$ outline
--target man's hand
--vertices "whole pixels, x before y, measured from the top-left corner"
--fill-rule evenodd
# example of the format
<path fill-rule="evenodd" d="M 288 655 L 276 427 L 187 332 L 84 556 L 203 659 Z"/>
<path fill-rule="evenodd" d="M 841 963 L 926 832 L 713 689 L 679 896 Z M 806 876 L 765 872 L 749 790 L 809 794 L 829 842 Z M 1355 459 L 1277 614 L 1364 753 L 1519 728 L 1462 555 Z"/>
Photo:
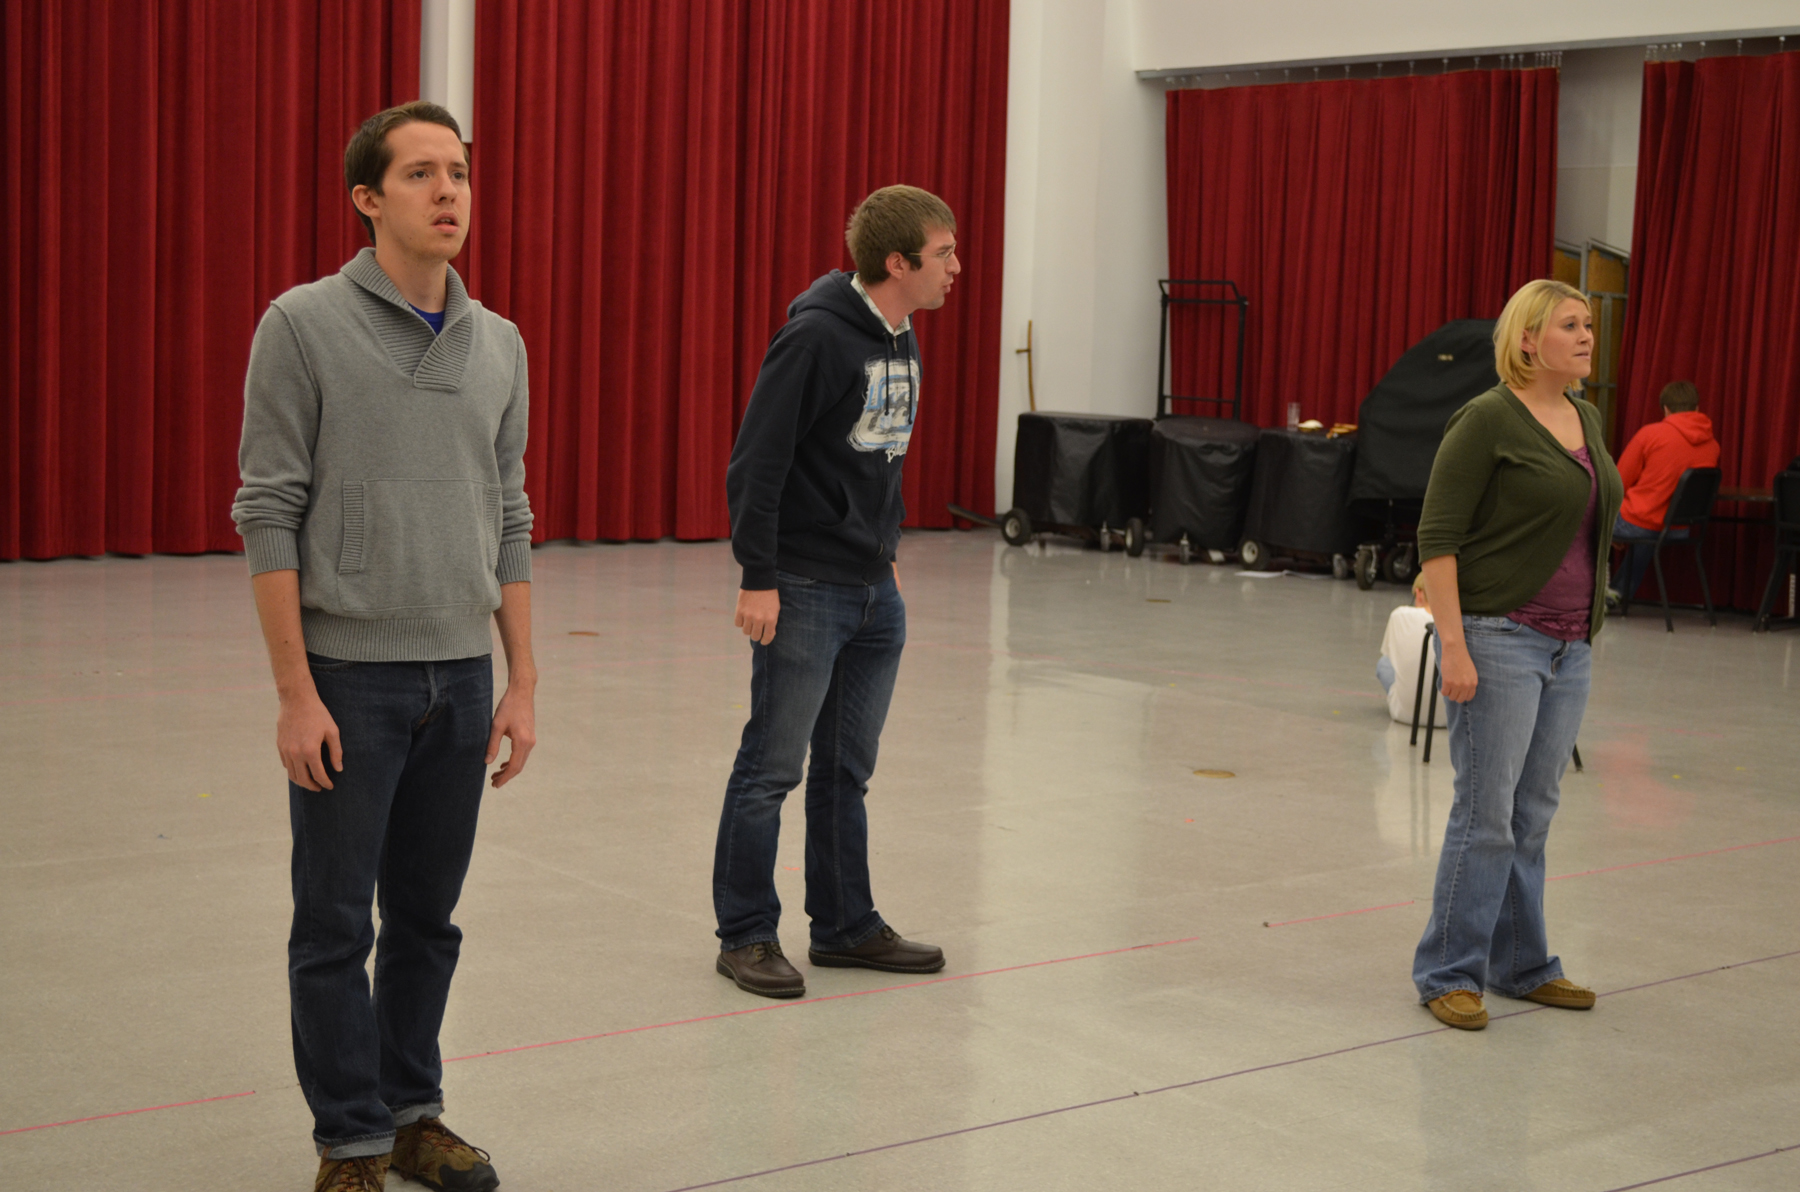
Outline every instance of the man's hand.
<path fill-rule="evenodd" d="M 343 759 L 339 728 L 314 689 L 281 699 L 277 730 L 278 753 L 291 781 L 309 791 L 334 790 L 323 755 L 324 745 L 330 744 L 330 770 L 343 771 Z"/>
<path fill-rule="evenodd" d="M 291 782 L 311 792 L 334 789 L 328 771 L 343 772 L 343 754 L 338 726 L 320 698 L 309 667 L 300 624 L 298 571 L 286 569 L 260 573 L 252 578 L 254 598 L 269 654 L 279 702 L 277 729 L 277 752 Z M 323 758 L 323 748 L 330 744 L 330 767 Z"/>
<path fill-rule="evenodd" d="M 1444 699 L 1465 704 L 1474 697 L 1478 683 L 1478 674 L 1465 642 L 1443 643 L 1440 663 L 1441 675 L 1441 689 Z"/>
<path fill-rule="evenodd" d="M 495 712 L 485 760 L 490 765 L 498 758 L 502 737 L 510 738 L 512 743 L 506 763 L 491 778 L 492 786 L 499 789 L 521 772 L 536 742 L 535 729 L 534 694 L 532 687 L 510 683 Z"/>
<path fill-rule="evenodd" d="M 890 562 L 891 571 L 896 587 L 896 592 L 903 592 L 903 587 L 901 583 L 899 568 L 897 561 Z"/>
<path fill-rule="evenodd" d="M 735 625 L 754 641 L 766 645 L 773 641 L 780 610 L 779 589 L 755 590 L 740 590 L 736 604 Z"/>

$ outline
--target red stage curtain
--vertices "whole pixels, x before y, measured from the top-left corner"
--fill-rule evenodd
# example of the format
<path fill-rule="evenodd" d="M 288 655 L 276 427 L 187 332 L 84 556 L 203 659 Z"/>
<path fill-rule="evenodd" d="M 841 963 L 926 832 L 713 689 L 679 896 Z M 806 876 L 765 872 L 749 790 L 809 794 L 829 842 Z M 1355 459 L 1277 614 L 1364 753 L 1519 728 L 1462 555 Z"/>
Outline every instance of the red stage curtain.
<path fill-rule="evenodd" d="M 1670 380 L 1695 381 L 1720 443 L 1723 485 L 1761 488 L 1800 451 L 1800 53 L 1646 64 L 1629 291 L 1621 368 L 1622 432 L 1627 436 L 1661 417 L 1659 394 Z M 1767 527 L 1719 525 L 1708 538 L 1709 577 L 1716 604 L 1756 608 L 1773 559 L 1772 537 Z M 1672 598 L 1699 601 L 1688 550 L 1677 548 L 1669 572 Z M 1718 512 L 1753 515 L 1757 507 L 1720 506 Z"/>
<path fill-rule="evenodd" d="M 533 398 L 527 472 L 539 539 L 703 539 L 728 534 L 724 469 L 763 351 L 791 301 L 820 272 L 848 265 L 842 230 L 853 205 L 872 188 L 901 181 L 934 190 L 957 212 L 965 274 L 946 308 L 916 319 L 925 369 L 922 407 L 904 483 L 911 525 L 949 525 L 946 502 L 991 508 L 997 409 L 1008 14 L 1004 0 L 887 0 L 857 5 L 803 0 L 483 0 L 478 15 L 473 164 L 475 211 L 464 267 L 474 296 L 519 324 L 531 354 Z"/>
<path fill-rule="evenodd" d="M 1289 402 L 1299 402 L 1303 418 L 1354 423 L 1360 400 L 1407 348 L 1448 319 L 1496 316 L 1513 289 L 1549 272 L 1552 252 L 1557 142 L 1557 74 L 1545 70 L 1460 72 L 1438 76 L 1171 91 L 1167 98 L 1167 173 L 1171 278 L 1233 279 L 1250 300 L 1243 418 L 1257 425 L 1283 425 Z M 1235 355 L 1235 319 L 1222 308 L 1189 308 L 1172 320 L 1171 355 L 1174 393 L 1230 396 Z M 1217 407 L 1195 405 L 1181 412 L 1214 413 Z"/>
<path fill-rule="evenodd" d="M 230 518 L 249 339 L 269 299 L 294 285 L 336 270 L 366 239 L 342 186 L 342 148 L 362 118 L 418 91 L 420 0 L 324 0 L 304 5 L 269 0 L 8 0 L 4 17 L 3 181 L 0 185 L 0 302 L 0 559 L 240 549 Z"/>

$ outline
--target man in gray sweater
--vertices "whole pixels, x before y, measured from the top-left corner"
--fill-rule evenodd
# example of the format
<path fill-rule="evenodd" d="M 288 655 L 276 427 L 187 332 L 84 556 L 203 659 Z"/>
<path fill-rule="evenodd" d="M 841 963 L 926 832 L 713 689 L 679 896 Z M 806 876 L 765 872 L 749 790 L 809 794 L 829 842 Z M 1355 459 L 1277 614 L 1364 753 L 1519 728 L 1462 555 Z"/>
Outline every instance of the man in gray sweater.
<path fill-rule="evenodd" d="M 381 1189 L 388 1168 L 440 1190 L 488 1190 L 500 1183 L 487 1156 L 444 1127 L 438 1035 L 462 934 L 450 920 L 469 864 L 485 774 L 507 736 L 512 749 L 492 783 L 500 787 L 520 773 L 535 742 L 530 614 L 530 506 L 522 486 L 527 420 L 527 358 L 517 327 L 471 300 L 449 262 L 461 251 L 470 223 L 469 169 L 457 122 L 442 107 L 418 101 L 371 116 L 349 143 L 344 164 L 352 200 L 373 241 L 336 275 L 291 290 L 274 301 L 257 330 L 251 354 L 234 519 L 243 538 L 279 698 L 276 746 L 289 779 L 294 915 L 288 944 L 292 1031 L 299 1085 L 315 1118 L 319 1192 Z M 490 614 L 507 656 L 507 690 L 494 708 Z M 375 939 L 370 907 L 378 899 L 382 920 L 371 994 L 364 965 Z"/>

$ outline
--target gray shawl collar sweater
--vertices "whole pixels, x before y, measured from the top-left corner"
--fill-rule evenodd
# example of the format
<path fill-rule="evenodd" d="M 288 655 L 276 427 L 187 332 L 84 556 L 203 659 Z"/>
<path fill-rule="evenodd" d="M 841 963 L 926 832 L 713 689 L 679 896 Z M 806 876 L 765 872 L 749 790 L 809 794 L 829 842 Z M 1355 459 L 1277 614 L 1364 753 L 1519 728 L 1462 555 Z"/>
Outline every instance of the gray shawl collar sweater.
<path fill-rule="evenodd" d="M 408 304 L 366 248 L 337 274 L 289 291 L 272 302 L 255 335 L 246 383 L 239 489 L 231 512 L 245 543 L 251 574 L 288 568 L 299 571 L 304 636 L 309 652 L 355 661 L 445 660 L 491 654 L 490 614 L 500 605 L 500 584 L 530 580 L 531 509 L 523 488 L 528 396 L 526 353 L 516 326 L 470 299 L 455 269 L 449 271 L 444 327 L 438 336 Z"/>

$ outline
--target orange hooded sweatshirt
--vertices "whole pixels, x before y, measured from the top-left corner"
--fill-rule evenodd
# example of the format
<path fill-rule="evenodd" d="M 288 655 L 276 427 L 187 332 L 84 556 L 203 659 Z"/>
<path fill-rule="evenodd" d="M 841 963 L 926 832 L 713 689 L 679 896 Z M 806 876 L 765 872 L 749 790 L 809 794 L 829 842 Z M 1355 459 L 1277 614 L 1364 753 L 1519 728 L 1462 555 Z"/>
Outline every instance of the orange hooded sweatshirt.
<path fill-rule="evenodd" d="M 1717 466 L 1721 450 L 1712 433 L 1712 423 L 1706 415 L 1696 410 L 1667 414 L 1662 421 L 1642 427 L 1629 444 L 1617 465 L 1626 490 L 1620 515 L 1631 524 L 1647 530 L 1660 530 L 1674 489 L 1684 469 Z"/>

